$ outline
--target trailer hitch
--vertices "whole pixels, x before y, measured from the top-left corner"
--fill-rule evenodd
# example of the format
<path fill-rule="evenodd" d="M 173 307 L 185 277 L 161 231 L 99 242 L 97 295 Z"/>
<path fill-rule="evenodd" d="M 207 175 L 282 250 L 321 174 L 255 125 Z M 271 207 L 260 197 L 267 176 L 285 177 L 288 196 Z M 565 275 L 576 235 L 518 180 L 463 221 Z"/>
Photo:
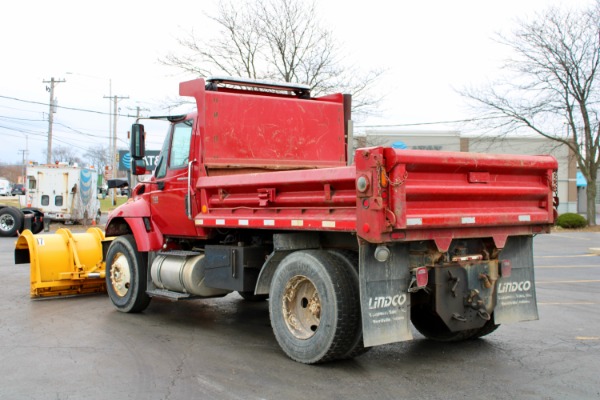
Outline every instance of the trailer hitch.
<path fill-rule="evenodd" d="M 465 298 L 465 302 L 467 306 L 469 306 L 477 311 L 477 316 L 484 320 L 488 321 L 492 318 L 485 308 L 483 299 L 481 298 L 479 290 L 475 289 L 471 289 L 468 294 Z"/>

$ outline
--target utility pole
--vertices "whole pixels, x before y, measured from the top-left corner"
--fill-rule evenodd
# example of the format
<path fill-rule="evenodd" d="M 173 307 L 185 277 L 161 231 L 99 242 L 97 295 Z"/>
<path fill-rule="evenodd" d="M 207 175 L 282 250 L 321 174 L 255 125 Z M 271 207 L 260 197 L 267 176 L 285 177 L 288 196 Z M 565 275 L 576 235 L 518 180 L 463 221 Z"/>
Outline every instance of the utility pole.
<path fill-rule="evenodd" d="M 26 134 L 26 145 L 25 150 L 17 150 L 22 153 L 23 175 L 23 179 L 21 183 L 24 185 L 26 184 L 26 158 L 28 154 L 28 137 Z"/>
<path fill-rule="evenodd" d="M 112 146 L 112 155 L 111 159 L 112 173 L 113 179 L 116 178 L 118 165 L 117 164 L 117 127 L 118 105 L 118 101 L 122 99 L 128 99 L 128 96 L 119 96 L 116 95 L 112 96 L 113 104 L 113 117 L 112 121 L 113 123 Z M 113 189 L 111 196 L 112 206 L 116 205 L 116 199 L 115 197 L 116 189 Z"/>
<path fill-rule="evenodd" d="M 52 133 L 53 119 L 53 115 L 56 111 L 56 100 L 54 97 L 54 89 L 56 84 L 65 82 L 67 82 L 63 79 L 56 80 L 52 77 L 50 81 L 43 81 L 43 83 L 48 83 L 51 85 L 46 87 L 46 91 L 50 92 L 49 111 L 48 123 L 49 121 L 48 131 L 47 158 L 47 164 L 51 164 L 52 150 Z"/>

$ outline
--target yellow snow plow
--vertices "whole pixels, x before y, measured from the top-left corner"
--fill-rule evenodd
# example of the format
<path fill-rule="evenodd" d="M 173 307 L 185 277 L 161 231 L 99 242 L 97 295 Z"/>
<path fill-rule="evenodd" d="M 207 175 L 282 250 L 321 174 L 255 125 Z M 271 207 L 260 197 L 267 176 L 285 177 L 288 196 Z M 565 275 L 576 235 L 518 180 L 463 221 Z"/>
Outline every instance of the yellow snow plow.
<path fill-rule="evenodd" d="M 101 292 L 106 292 L 104 263 L 102 259 L 102 242 L 105 238 L 101 229 L 91 227 L 84 233 L 73 233 L 67 229 L 58 229 L 55 234 L 34 235 L 31 231 L 25 230 L 19 237 L 15 246 L 15 264 L 30 263 L 30 294 L 32 298 L 39 298 L 76 295 Z"/>

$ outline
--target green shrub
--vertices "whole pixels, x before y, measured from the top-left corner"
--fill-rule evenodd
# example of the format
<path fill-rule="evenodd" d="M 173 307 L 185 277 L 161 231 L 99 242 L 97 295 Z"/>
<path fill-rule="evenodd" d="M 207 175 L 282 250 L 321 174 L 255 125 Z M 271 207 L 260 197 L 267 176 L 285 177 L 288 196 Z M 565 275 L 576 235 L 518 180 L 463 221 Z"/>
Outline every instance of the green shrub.
<path fill-rule="evenodd" d="M 573 213 L 564 213 L 557 218 L 556 225 L 560 227 L 567 229 L 582 228 L 587 226 L 587 220 L 579 214 Z"/>

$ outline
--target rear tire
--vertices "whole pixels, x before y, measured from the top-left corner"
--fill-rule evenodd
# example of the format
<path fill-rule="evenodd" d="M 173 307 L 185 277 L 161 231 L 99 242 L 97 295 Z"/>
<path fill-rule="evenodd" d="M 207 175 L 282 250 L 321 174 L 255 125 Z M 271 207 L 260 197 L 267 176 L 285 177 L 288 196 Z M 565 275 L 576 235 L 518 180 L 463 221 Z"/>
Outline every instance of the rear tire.
<path fill-rule="evenodd" d="M 350 276 L 353 282 L 354 291 L 354 298 L 357 303 L 357 306 L 359 310 L 359 323 L 355 332 L 349 334 L 354 338 L 353 343 L 348 352 L 340 357 L 340 359 L 351 359 L 359 356 L 369 351 L 372 347 L 365 347 L 364 345 L 362 325 L 362 318 L 360 310 L 360 294 L 359 281 L 358 264 L 359 262 L 357 253 L 353 251 L 335 250 L 329 250 L 329 253 L 340 259 L 347 266 L 346 270 Z"/>
<path fill-rule="evenodd" d="M 496 325 L 493 317 L 489 320 L 480 328 L 471 329 L 455 332 L 450 331 L 439 316 L 432 311 L 426 306 L 415 306 L 411 311 L 411 320 L 416 329 L 424 336 L 431 340 L 442 342 L 455 342 L 478 338 L 489 334 L 496 330 L 501 325 Z"/>
<path fill-rule="evenodd" d="M 500 327 L 500 324 L 495 324 L 494 317 L 493 313 L 490 320 L 485 323 L 483 327 L 477 330 L 476 334 L 471 337 L 471 339 L 473 339 L 480 338 L 492 333 Z"/>
<path fill-rule="evenodd" d="M 106 283 L 108 295 L 112 302 L 119 311 L 129 313 L 135 313 L 143 311 L 149 304 L 151 299 L 146 292 L 148 267 L 147 262 L 147 254 L 138 252 L 136 244 L 132 235 L 125 235 L 117 238 L 112 242 L 108 250 L 106 258 Z"/>
<path fill-rule="evenodd" d="M 27 215 L 31 215 L 31 227 L 30 229 L 33 234 L 37 234 L 41 232 L 44 227 L 43 219 L 44 215 L 40 212 L 29 209 L 23 209 L 22 212 L 24 216 L 24 221 L 23 225 L 25 225 L 25 218 Z"/>
<path fill-rule="evenodd" d="M 0 209 L 0 237 L 9 237 L 16 236 L 18 232 L 22 230 L 24 217 L 23 213 L 19 210 L 11 207 L 5 207 Z"/>
<path fill-rule="evenodd" d="M 33 234 L 37 234 L 43 231 L 44 227 L 43 221 L 36 221 L 32 223 L 32 227 L 31 230 Z"/>
<path fill-rule="evenodd" d="M 321 250 L 306 250 L 295 252 L 284 258 L 276 270 L 271 284 L 269 306 L 271 323 L 276 338 L 280 346 L 289 357 L 296 361 L 307 364 L 321 363 L 342 357 L 349 353 L 355 344 L 355 337 L 348 332 L 356 332 L 360 324 L 360 311 L 355 296 L 354 283 L 343 262 L 339 258 Z"/>

